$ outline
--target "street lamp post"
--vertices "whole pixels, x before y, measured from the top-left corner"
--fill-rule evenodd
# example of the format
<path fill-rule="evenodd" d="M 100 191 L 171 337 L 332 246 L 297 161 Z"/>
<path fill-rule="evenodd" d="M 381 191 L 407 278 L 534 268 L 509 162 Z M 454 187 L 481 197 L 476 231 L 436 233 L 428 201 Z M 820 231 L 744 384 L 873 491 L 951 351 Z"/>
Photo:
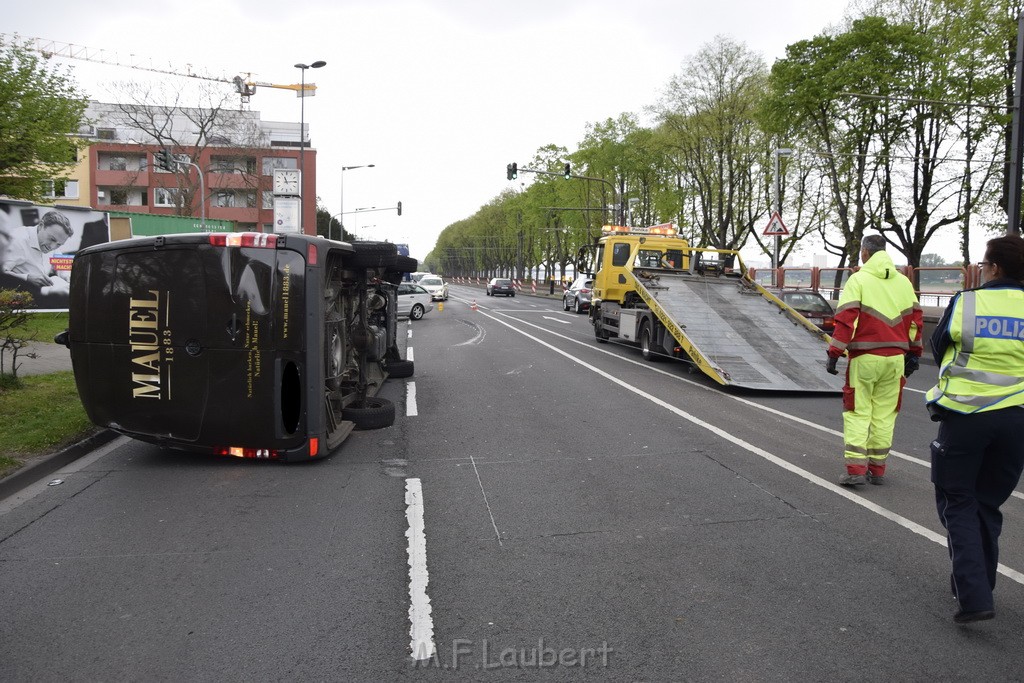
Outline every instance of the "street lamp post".
<path fill-rule="evenodd" d="M 344 207 L 344 172 L 347 170 L 352 170 L 360 168 L 371 168 L 375 166 L 375 164 L 368 164 L 366 165 L 344 166 L 341 167 L 341 185 L 340 189 L 341 193 L 340 202 L 340 210 L 339 214 L 341 216 L 341 230 L 342 234 L 339 236 L 339 240 L 344 237 L 344 225 L 343 221 Z"/>
<path fill-rule="evenodd" d="M 782 205 L 781 192 L 781 184 L 780 157 L 785 156 L 791 156 L 794 150 L 789 148 L 776 148 L 774 151 L 774 184 L 775 210 L 781 218 Z M 778 271 L 780 264 L 781 240 L 781 235 L 775 235 L 773 263 L 773 273 L 772 277 L 773 285 L 778 285 Z"/>
<path fill-rule="evenodd" d="M 299 159 L 300 177 L 300 184 L 305 183 L 304 168 L 304 145 L 305 141 L 304 114 L 304 102 L 306 94 L 305 87 L 305 70 L 311 68 L 320 68 L 326 65 L 326 62 L 322 60 L 317 60 L 308 65 L 303 63 L 296 63 L 294 67 L 300 69 L 301 75 L 301 88 L 298 94 L 301 98 L 300 113 L 300 155 Z M 300 232 L 305 233 L 303 205 L 304 195 L 300 185 L 299 194 L 299 226 Z"/>

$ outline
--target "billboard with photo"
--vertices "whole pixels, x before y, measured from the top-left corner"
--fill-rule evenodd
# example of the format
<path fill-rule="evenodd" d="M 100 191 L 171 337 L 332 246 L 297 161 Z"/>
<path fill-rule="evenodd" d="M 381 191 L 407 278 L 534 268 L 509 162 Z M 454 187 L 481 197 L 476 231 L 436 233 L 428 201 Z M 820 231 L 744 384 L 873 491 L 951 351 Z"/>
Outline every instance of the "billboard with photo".
<path fill-rule="evenodd" d="M 0 199 L 0 289 L 14 289 L 31 293 L 37 310 L 67 310 L 69 301 L 69 281 L 74 254 L 82 248 L 110 241 L 108 214 L 93 209 L 68 206 L 45 206 L 22 201 Z"/>

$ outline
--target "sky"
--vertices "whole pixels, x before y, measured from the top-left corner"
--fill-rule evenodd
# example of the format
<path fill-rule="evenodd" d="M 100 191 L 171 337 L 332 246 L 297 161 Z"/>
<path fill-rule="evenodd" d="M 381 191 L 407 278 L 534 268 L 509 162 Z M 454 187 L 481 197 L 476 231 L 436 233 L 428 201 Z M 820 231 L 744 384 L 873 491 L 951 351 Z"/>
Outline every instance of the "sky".
<path fill-rule="evenodd" d="M 299 83 L 300 71 L 293 64 L 326 60 L 324 68 L 306 71 L 306 80 L 317 83 L 316 96 L 303 101 L 311 146 L 317 150 L 317 194 L 332 213 L 370 207 L 393 207 L 401 200 L 403 216 L 390 209 L 345 216 L 346 227 L 362 238 L 408 243 L 414 258 L 426 257 L 444 227 L 468 217 L 507 188 L 524 180 L 508 182 L 504 168 L 512 161 L 525 165 L 540 147 L 553 144 L 576 150 L 589 125 L 629 112 L 643 116 L 688 59 L 718 36 L 727 36 L 761 55 L 768 65 L 785 55 L 786 45 L 818 35 L 842 21 L 848 0 L 629 0 L 293 0 L 285 3 L 268 0 L 180 0 L 172 4 L 109 0 L 89 11 L 80 1 L 54 0 L 48 3 L 8 2 L 0 31 L 103 50 L 107 59 L 232 77 L 251 73 L 253 80 L 280 84 Z M 61 58 L 89 98 L 112 102 L 120 82 L 153 78 L 151 72 Z M 263 120 L 299 122 L 301 101 L 289 90 L 258 88 L 249 105 Z M 375 165 L 345 172 L 343 166 Z"/>

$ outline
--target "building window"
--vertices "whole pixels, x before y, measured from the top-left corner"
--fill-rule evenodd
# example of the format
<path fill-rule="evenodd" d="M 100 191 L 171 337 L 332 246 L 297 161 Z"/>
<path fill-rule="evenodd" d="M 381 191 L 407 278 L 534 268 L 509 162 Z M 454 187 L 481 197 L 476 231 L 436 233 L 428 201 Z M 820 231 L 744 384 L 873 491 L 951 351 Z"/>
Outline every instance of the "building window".
<path fill-rule="evenodd" d="M 256 208 L 257 204 L 256 195 L 255 191 L 245 191 L 240 193 L 239 199 L 244 203 L 245 208 Z"/>
<path fill-rule="evenodd" d="M 264 223 L 263 226 L 262 232 L 265 233 L 273 233 L 273 223 Z"/>
<path fill-rule="evenodd" d="M 262 209 L 270 210 L 274 208 L 273 201 L 273 195 L 272 191 L 262 191 Z"/>
<path fill-rule="evenodd" d="M 153 205 L 160 207 L 175 207 L 178 194 L 178 190 L 170 188 L 158 187 L 154 189 L 154 200 Z"/>
<path fill-rule="evenodd" d="M 59 180 L 45 181 L 49 184 L 48 188 L 49 192 L 46 196 L 55 198 L 70 199 L 79 199 L 79 181 L 75 180 L 67 180 L 57 179 Z"/>
<path fill-rule="evenodd" d="M 116 140 L 116 129 L 112 128 L 96 128 L 96 137 L 101 140 Z"/>
<path fill-rule="evenodd" d="M 109 158 L 109 170 L 114 171 L 127 171 L 127 159 L 122 156 L 113 156 Z"/>
<path fill-rule="evenodd" d="M 127 190 L 122 188 L 110 188 L 109 192 L 110 196 L 110 204 L 115 205 L 128 205 L 129 203 Z"/>
<path fill-rule="evenodd" d="M 215 206 L 225 208 L 229 208 L 234 206 L 234 193 L 226 191 L 221 191 L 216 194 L 215 200 Z"/>
<path fill-rule="evenodd" d="M 298 159 L 293 157 L 264 157 L 262 165 L 262 175 L 273 175 L 274 169 L 279 168 L 296 169 L 298 166 Z"/>

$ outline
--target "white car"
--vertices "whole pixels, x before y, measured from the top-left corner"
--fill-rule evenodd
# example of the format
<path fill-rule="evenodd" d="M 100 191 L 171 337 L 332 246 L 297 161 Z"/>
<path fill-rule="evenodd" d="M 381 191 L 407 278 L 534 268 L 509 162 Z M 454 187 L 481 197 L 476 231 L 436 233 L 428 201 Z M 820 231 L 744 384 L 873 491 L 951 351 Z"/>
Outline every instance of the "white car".
<path fill-rule="evenodd" d="M 418 284 L 425 289 L 431 294 L 433 300 L 448 300 L 448 286 L 441 277 L 434 275 L 429 275 L 420 279 Z"/>
<path fill-rule="evenodd" d="M 407 316 L 413 320 L 420 320 L 426 312 L 430 311 L 433 307 L 431 294 L 424 288 L 414 283 L 402 282 L 398 284 L 397 297 L 397 316 Z"/>

